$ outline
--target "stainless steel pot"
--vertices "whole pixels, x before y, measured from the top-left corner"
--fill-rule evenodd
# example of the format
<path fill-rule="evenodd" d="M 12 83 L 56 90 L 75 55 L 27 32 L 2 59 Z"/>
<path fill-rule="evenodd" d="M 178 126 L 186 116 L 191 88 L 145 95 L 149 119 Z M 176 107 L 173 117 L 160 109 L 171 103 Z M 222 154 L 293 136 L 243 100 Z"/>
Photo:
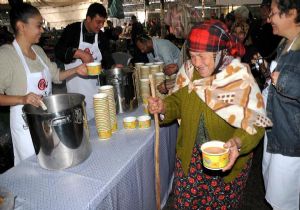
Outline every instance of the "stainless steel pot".
<path fill-rule="evenodd" d="M 37 108 L 31 105 L 24 105 L 23 112 L 25 115 L 25 119 L 29 127 L 34 147 L 40 166 L 47 169 L 62 169 L 74 166 L 84 161 L 90 155 L 91 151 L 89 140 L 89 133 L 84 103 L 84 96 L 80 94 L 70 93 L 68 94 L 58 94 L 43 98 L 43 101 L 47 107 L 47 111 L 43 111 L 41 107 Z"/>
<path fill-rule="evenodd" d="M 110 85 L 114 86 L 115 97 L 116 101 L 116 107 L 117 113 L 122 113 L 134 110 L 138 105 L 137 95 L 136 91 L 135 76 L 134 71 L 129 68 L 113 68 L 111 69 L 106 71 L 106 83 Z"/>

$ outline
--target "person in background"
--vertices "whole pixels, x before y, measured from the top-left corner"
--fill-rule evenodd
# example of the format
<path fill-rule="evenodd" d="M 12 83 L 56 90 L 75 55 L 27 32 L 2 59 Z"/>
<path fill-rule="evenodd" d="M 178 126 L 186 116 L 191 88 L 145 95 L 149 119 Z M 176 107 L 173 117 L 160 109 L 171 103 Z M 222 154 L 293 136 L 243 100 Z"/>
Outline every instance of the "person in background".
<path fill-rule="evenodd" d="M 271 125 L 271 121 L 267 119 L 263 105 L 262 96 L 256 83 L 247 67 L 233 57 L 244 55 L 244 47 L 230 35 L 224 23 L 216 20 L 209 20 L 193 27 L 188 37 L 187 46 L 191 59 L 184 63 L 177 75 L 176 85 L 173 93 L 164 99 L 148 97 L 148 109 L 151 114 L 160 114 L 161 124 L 169 123 L 181 117 L 181 123 L 179 129 L 176 150 L 176 161 L 173 184 L 174 204 L 174 209 L 239 209 L 240 202 L 246 183 L 252 159 L 252 151 L 260 141 L 264 133 L 264 127 Z M 222 170 L 216 171 L 209 170 L 203 167 L 200 148 L 203 143 L 216 139 L 225 142 L 224 148 L 229 148 L 229 163 Z"/>
<path fill-rule="evenodd" d="M 0 46 L 4 44 L 11 44 L 14 39 L 14 37 L 12 33 L 8 31 L 7 26 L 3 26 L 1 27 L 0 25 Z"/>
<path fill-rule="evenodd" d="M 169 8 L 165 16 L 164 23 L 169 26 L 169 30 L 171 34 L 175 35 L 176 38 L 186 40 L 191 29 L 194 24 L 200 21 L 200 17 L 196 10 L 193 10 L 185 5 L 181 4 L 175 4 Z M 176 74 L 183 63 L 189 59 L 189 57 L 187 53 L 186 45 L 186 41 L 185 41 L 182 46 L 181 48 L 178 65 L 173 64 L 165 66 L 164 71 L 165 74 L 169 76 Z M 171 92 L 173 87 L 174 87 L 175 80 L 171 80 L 166 84 L 169 84 L 166 88 L 164 84 L 162 84 L 158 87 L 161 92 L 165 92 L 167 91 Z"/>
<path fill-rule="evenodd" d="M 43 19 L 38 9 L 31 5 L 20 1 L 10 1 L 11 9 L 9 14 L 11 26 L 15 34 L 15 38 L 12 44 L 6 44 L 0 47 L 0 106 L 10 106 L 10 126 L 14 152 L 14 164 L 17 165 L 20 161 L 29 157 L 35 154 L 34 149 L 29 130 L 22 116 L 22 107 L 26 104 L 30 104 L 36 107 L 41 106 L 41 97 L 50 95 L 52 91 L 52 82 L 58 83 L 63 80 L 69 77 L 75 77 L 78 75 L 86 75 L 86 67 L 84 63 L 67 71 L 61 71 L 57 68 L 56 64 L 51 62 L 42 49 L 37 44 L 43 32 Z"/>
<path fill-rule="evenodd" d="M 276 56 L 276 49 L 279 43 L 282 38 L 279 36 L 272 33 L 272 28 L 271 24 L 266 20 L 268 20 L 268 16 L 270 12 L 271 0 L 263 0 L 260 6 L 260 19 L 257 20 L 252 23 L 250 27 L 250 33 L 251 39 L 253 44 L 257 50 L 257 51 L 267 62 L 271 62 Z"/>
<path fill-rule="evenodd" d="M 105 27 L 104 28 L 104 33 L 109 40 L 112 36 L 113 28 L 114 30 L 113 22 L 109 20 L 106 21 L 107 26 Z"/>
<path fill-rule="evenodd" d="M 138 48 L 142 53 L 146 53 L 148 58 L 149 62 L 154 62 L 163 61 L 166 67 L 171 66 L 175 66 L 177 69 L 179 65 L 179 61 L 180 51 L 173 43 L 168 40 L 164 39 L 152 38 L 144 34 L 145 35 L 141 35 L 136 38 L 136 44 Z M 162 90 L 158 88 L 161 93 L 166 94 L 167 92 L 167 87 L 163 87 L 165 88 Z"/>
<path fill-rule="evenodd" d="M 144 34 L 145 34 L 145 32 L 142 24 L 138 21 L 136 16 L 132 14 L 131 19 L 131 31 L 130 29 L 131 35 L 131 42 L 130 46 L 131 54 L 133 57 L 134 58 L 130 61 L 134 63 L 138 62 L 142 62 L 145 63 L 149 62 L 146 54 L 142 53 L 137 47 L 136 44 L 136 40 L 137 36 Z"/>
<path fill-rule="evenodd" d="M 248 32 L 250 27 L 250 23 L 249 14 L 250 14 L 249 9 L 245 6 L 241 6 L 234 10 L 235 21 L 232 26 L 230 30 L 231 30 L 231 33 L 236 34 L 237 37 L 241 40 L 243 44 L 247 46 L 251 44 L 252 44 L 251 38 L 250 40 L 248 37 Z"/>
<path fill-rule="evenodd" d="M 249 33 L 249 37 L 251 37 L 252 45 L 247 48 L 249 48 L 247 56 L 244 56 L 243 61 L 251 64 L 253 57 L 260 58 L 260 57 L 264 60 L 269 63 L 276 57 L 276 49 L 281 39 L 281 37 L 272 33 L 272 28 L 271 24 L 267 22 L 268 16 L 270 12 L 271 0 L 263 0 L 260 7 L 260 13 L 261 15 L 259 19 L 254 20 L 250 26 Z M 260 85 L 261 89 L 265 89 L 266 80 L 269 75 L 270 74 L 265 72 L 258 67 L 255 63 L 250 66 L 252 66 L 252 73 L 259 85 Z"/>
<path fill-rule="evenodd" d="M 101 30 L 107 17 L 107 13 L 105 8 L 102 4 L 94 3 L 89 6 L 87 12 L 85 21 L 70 24 L 64 29 L 60 38 L 55 47 L 55 52 L 56 58 L 65 64 L 65 70 L 68 71 L 68 70 L 84 63 L 94 62 L 101 62 L 102 69 L 109 69 L 114 64 L 109 47 L 109 42 Z M 75 77 L 67 80 L 66 84 L 68 93 L 69 92 L 79 93 L 85 95 L 86 108 L 88 119 L 89 120 L 94 117 L 93 102 L 93 95 L 97 93 L 98 80 L 94 77 Z"/>
<path fill-rule="evenodd" d="M 266 191 L 266 199 L 275 210 L 299 210 L 300 205 L 299 201 L 300 195 L 300 130 L 300 70 L 300 6 L 298 0 L 273 0 L 271 4 L 271 10 L 268 17 L 268 21 L 272 26 L 274 34 L 284 37 L 278 46 L 276 59 L 271 65 L 271 69 L 274 70 L 271 76 L 271 84 L 268 89 L 267 110 L 268 116 L 273 122 L 273 127 L 266 130 L 266 134 L 263 161 L 263 173 Z"/>
<path fill-rule="evenodd" d="M 131 28 L 132 26 L 131 33 L 131 37 L 132 43 L 135 43 L 136 42 L 136 38 L 137 36 L 145 33 L 144 30 L 143 25 L 138 21 L 136 16 L 134 15 L 132 15 L 131 18 Z"/>
<path fill-rule="evenodd" d="M 235 17 L 233 13 L 234 12 L 232 12 L 228 13 L 225 17 L 225 18 L 224 22 L 229 30 L 230 32 L 232 27 L 232 26 L 235 21 Z"/>

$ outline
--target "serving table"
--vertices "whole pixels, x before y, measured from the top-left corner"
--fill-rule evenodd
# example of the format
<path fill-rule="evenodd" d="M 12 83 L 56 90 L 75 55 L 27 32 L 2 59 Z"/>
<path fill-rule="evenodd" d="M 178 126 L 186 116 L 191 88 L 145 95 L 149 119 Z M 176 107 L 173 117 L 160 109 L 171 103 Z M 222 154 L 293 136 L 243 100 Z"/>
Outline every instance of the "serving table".
<path fill-rule="evenodd" d="M 154 121 L 152 120 L 151 128 L 145 129 L 124 130 L 122 123 L 122 119 L 127 116 L 138 116 L 143 114 L 141 106 L 133 112 L 118 115 L 118 129 L 109 140 L 99 140 L 97 134 L 94 120 L 89 121 L 90 135 L 90 140 L 92 152 L 89 158 L 79 165 L 69 169 L 53 171 L 44 169 L 39 166 L 35 155 L 28 158 L 15 167 L 0 175 L 0 186 L 7 188 L 16 196 L 15 209 L 42 210 L 61 210 L 65 209 L 72 210 L 96 209 L 105 210 L 155 210 L 154 140 L 155 135 L 154 126 Z M 160 128 L 160 160 L 161 194 L 162 206 L 165 204 L 170 190 L 174 166 L 177 131 L 177 124 L 173 124 L 169 126 Z"/>

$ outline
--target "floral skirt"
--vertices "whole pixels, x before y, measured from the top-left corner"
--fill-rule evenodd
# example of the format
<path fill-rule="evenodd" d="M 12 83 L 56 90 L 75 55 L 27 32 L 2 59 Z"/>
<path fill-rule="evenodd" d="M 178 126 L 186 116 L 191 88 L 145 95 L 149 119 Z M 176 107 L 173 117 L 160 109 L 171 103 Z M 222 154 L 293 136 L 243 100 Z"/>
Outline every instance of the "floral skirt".
<path fill-rule="evenodd" d="M 240 202 L 243 190 L 245 188 L 252 161 L 251 157 L 246 165 L 237 177 L 232 181 L 226 184 L 223 179 L 224 174 L 219 171 L 214 171 L 208 170 L 202 166 L 202 159 L 200 151 L 200 147 L 197 143 L 194 148 L 188 174 L 185 176 L 182 168 L 180 159 L 176 157 L 175 175 L 173 184 L 174 204 L 174 209 L 184 209 L 189 210 L 193 209 L 206 210 L 214 210 L 218 209 L 225 210 L 239 209 Z"/>

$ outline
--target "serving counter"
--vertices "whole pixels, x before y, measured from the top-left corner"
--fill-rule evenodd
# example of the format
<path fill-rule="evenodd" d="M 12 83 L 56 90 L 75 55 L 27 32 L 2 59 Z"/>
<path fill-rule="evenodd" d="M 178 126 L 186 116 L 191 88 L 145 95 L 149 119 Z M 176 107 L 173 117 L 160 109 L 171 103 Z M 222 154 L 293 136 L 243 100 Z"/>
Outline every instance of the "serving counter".
<path fill-rule="evenodd" d="M 98 140 L 94 119 L 89 122 L 90 134 L 90 139 L 92 148 L 92 152 L 89 158 L 79 165 L 69 169 L 54 171 L 47 170 L 40 167 L 35 156 L 28 158 L 15 167 L 0 175 L 0 186 L 8 189 L 16 196 L 15 209 L 46 210 L 61 210 L 66 209 L 79 210 L 90 209 L 113 210 L 155 210 L 155 204 L 154 141 L 155 136 L 154 125 L 153 121 L 150 129 L 144 129 L 124 130 L 122 123 L 122 119 L 127 116 L 138 116 L 142 114 L 142 109 L 140 106 L 137 110 L 129 114 L 124 114 L 118 115 L 118 130 L 109 140 Z M 170 190 L 174 163 L 177 132 L 177 125 L 174 124 L 167 127 L 160 128 L 160 166 L 162 206 L 166 201 Z"/>

